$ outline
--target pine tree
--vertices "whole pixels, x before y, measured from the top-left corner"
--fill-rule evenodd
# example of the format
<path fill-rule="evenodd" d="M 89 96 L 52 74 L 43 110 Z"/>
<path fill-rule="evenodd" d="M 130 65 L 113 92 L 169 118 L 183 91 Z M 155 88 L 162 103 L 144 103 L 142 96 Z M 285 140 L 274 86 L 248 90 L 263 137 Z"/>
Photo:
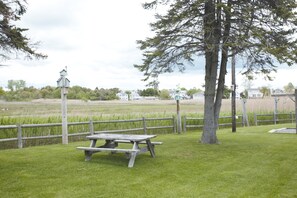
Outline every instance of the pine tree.
<path fill-rule="evenodd" d="M 275 71 L 278 63 L 287 63 L 289 66 L 297 62 L 297 48 L 295 32 L 297 23 L 296 16 L 296 5 L 295 0 L 206 0 L 155 0 L 151 2 L 143 4 L 145 9 L 150 9 L 155 8 L 161 5 L 167 8 L 166 14 L 156 15 L 156 21 L 150 24 L 152 31 L 156 32 L 153 37 L 138 41 L 141 50 L 143 50 L 143 63 L 139 65 L 135 65 L 145 76 L 146 81 L 151 77 L 155 78 L 160 74 L 167 72 L 172 72 L 175 70 L 184 71 L 189 64 L 193 65 L 198 56 L 204 56 L 205 62 L 205 93 L 204 116 L 204 127 L 201 142 L 210 144 L 218 142 L 216 131 L 218 127 L 218 121 L 222 100 L 225 83 L 225 78 L 227 71 L 227 65 L 229 57 L 235 55 L 245 60 L 244 69 L 244 74 L 251 78 L 256 73 L 264 73 L 269 77 L 270 72 Z"/>
<path fill-rule="evenodd" d="M 13 0 L 15 1 L 7 0 L 1 0 L 0 3 L 0 55 L 3 60 L 9 59 L 12 54 L 21 54 L 30 59 L 35 58 L 46 58 L 47 56 L 43 54 L 36 52 L 36 47 L 39 43 L 32 43 L 30 39 L 24 33 L 29 29 L 17 27 L 15 23 L 20 20 L 22 15 L 26 13 L 26 6 L 27 2 L 24 0 Z"/>

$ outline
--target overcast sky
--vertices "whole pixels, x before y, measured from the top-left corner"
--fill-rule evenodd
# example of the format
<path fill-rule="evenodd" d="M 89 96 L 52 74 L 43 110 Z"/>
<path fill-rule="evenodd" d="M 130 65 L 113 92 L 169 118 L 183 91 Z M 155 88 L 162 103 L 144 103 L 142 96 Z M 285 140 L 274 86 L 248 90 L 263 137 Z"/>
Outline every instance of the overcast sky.
<path fill-rule="evenodd" d="M 142 58 L 141 53 L 136 44 L 136 40 L 144 39 L 152 34 L 148 24 L 154 20 L 154 11 L 148 11 L 143 9 L 141 5 L 144 1 L 138 0 L 130 0 L 126 1 L 118 0 L 99 1 L 91 0 L 28 0 L 28 10 L 19 23 L 21 27 L 29 28 L 27 35 L 34 41 L 40 41 L 39 51 L 48 55 L 47 59 L 34 61 L 12 60 L 1 63 L 9 66 L 0 68 L 0 86 L 7 87 L 7 80 L 25 80 L 27 85 L 39 88 L 47 85 L 56 86 L 56 82 L 59 77 L 59 72 L 67 66 L 68 70 L 68 76 L 71 86 L 77 85 L 94 89 L 95 87 L 102 88 L 112 88 L 116 87 L 125 90 L 144 89 L 146 83 L 142 81 L 143 74 L 133 67 L 133 64 L 140 64 Z M 179 85 L 188 89 L 195 87 L 200 88 L 204 81 L 203 62 L 198 63 L 196 67 L 190 67 L 190 70 L 182 74 L 177 72 L 172 74 L 159 76 L 160 88 L 172 89 Z M 285 67 L 279 70 L 273 82 L 266 81 L 260 76 L 253 83 L 253 87 L 268 86 L 272 88 L 282 88 L 291 81 L 297 87 L 296 66 L 292 68 Z M 237 83 L 240 89 L 244 78 L 239 73 L 241 69 L 237 69 Z M 231 81 L 229 73 L 226 80 L 228 86 Z"/>

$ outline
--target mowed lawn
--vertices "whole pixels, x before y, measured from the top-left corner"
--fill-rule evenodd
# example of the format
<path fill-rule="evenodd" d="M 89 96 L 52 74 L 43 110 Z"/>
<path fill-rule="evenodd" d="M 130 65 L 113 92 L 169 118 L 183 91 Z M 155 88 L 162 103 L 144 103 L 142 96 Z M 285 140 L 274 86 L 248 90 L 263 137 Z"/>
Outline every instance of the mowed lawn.
<path fill-rule="evenodd" d="M 271 134 L 267 132 L 273 128 L 280 128 L 289 125 L 277 125 L 269 126 L 238 128 L 236 133 L 230 133 L 231 129 L 223 129 L 218 131 L 218 137 L 221 143 L 217 145 L 203 145 L 198 142 L 202 132 L 189 132 L 182 134 L 157 135 L 156 141 L 163 141 L 163 145 L 156 146 L 156 158 L 151 158 L 148 152 L 137 157 L 133 168 L 127 168 L 128 161 L 123 154 L 96 153 L 90 162 L 85 162 L 83 151 L 76 150 L 77 146 L 89 146 L 89 141 L 71 143 L 67 145 L 59 145 L 41 146 L 22 149 L 0 150 L 0 197 L 67 197 L 71 198 L 80 197 L 200 197 L 297 197 L 297 134 Z"/>

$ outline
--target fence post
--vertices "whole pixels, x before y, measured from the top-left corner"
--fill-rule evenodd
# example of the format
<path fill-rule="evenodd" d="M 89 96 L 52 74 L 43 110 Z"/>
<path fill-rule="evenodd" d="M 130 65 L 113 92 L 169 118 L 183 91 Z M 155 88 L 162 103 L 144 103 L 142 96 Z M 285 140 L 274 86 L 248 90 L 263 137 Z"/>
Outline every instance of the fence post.
<path fill-rule="evenodd" d="M 94 133 L 94 131 L 93 120 L 91 120 L 90 119 L 89 124 L 90 135 L 93 135 Z"/>
<path fill-rule="evenodd" d="M 255 126 L 257 126 L 258 125 L 257 120 L 257 115 L 258 114 L 254 113 L 254 118 Z"/>
<path fill-rule="evenodd" d="M 245 126 L 244 121 L 244 115 L 241 116 L 241 122 L 243 128 Z"/>
<path fill-rule="evenodd" d="M 186 132 L 186 116 L 184 116 L 184 132 Z"/>
<path fill-rule="evenodd" d="M 273 105 L 275 106 L 274 109 L 274 124 L 276 125 L 277 124 L 278 116 L 278 100 L 280 100 L 276 97 L 274 97 L 275 104 Z"/>
<path fill-rule="evenodd" d="M 175 118 L 173 114 L 172 119 L 172 123 L 173 133 L 177 132 L 176 131 L 175 124 L 175 120 L 174 122 Z"/>
<path fill-rule="evenodd" d="M 180 107 L 180 100 L 176 100 L 177 104 L 177 128 L 178 134 L 181 134 L 182 126 L 181 127 L 181 122 Z"/>
<path fill-rule="evenodd" d="M 145 117 L 143 117 L 142 120 L 143 120 L 143 124 L 144 134 L 147 135 L 147 130 Z"/>
<path fill-rule="evenodd" d="M 23 148 L 22 135 L 22 129 L 21 124 L 17 124 L 17 129 L 18 133 L 17 138 L 18 136 L 18 146 L 19 150 L 21 148 Z"/>
<path fill-rule="evenodd" d="M 173 130 L 175 134 L 177 132 L 176 127 L 176 120 L 174 115 L 172 116 L 173 118 Z"/>

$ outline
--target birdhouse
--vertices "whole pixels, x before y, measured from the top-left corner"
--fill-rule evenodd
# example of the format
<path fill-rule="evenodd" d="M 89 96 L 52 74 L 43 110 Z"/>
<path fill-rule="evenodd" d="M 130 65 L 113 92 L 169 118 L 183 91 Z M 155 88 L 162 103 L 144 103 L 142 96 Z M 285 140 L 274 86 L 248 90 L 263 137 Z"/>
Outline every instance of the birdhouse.
<path fill-rule="evenodd" d="M 175 94 L 174 99 L 176 100 L 180 100 L 181 99 L 181 95 L 179 85 L 175 91 Z"/>
<path fill-rule="evenodd" d="M 70 80 L 68 80 L 68 79 L 64 77 L 60 77 L 57 82 L 57 87 L 64 88 L 62 87 L 69 88 L 70 86 Z"/>
<path fill-rule="evenodd" d="M 67 72 L 64 68 L 60 73 L 60 76 L 63 77 L 67 76 Z"/>
<path fill-rule="evenodd" d="M 70 79 L 69 81 L 66 77 L 64 80 L 64 86 L 65 88 L 69 88 L 70 86 Z"/>
<path fill-rule="evenodd" d="M 175 95 L 174 99 L 175 97 L 175 100 L 180 100 L 181 98 L 181 96 L 179 95 Z"/>

